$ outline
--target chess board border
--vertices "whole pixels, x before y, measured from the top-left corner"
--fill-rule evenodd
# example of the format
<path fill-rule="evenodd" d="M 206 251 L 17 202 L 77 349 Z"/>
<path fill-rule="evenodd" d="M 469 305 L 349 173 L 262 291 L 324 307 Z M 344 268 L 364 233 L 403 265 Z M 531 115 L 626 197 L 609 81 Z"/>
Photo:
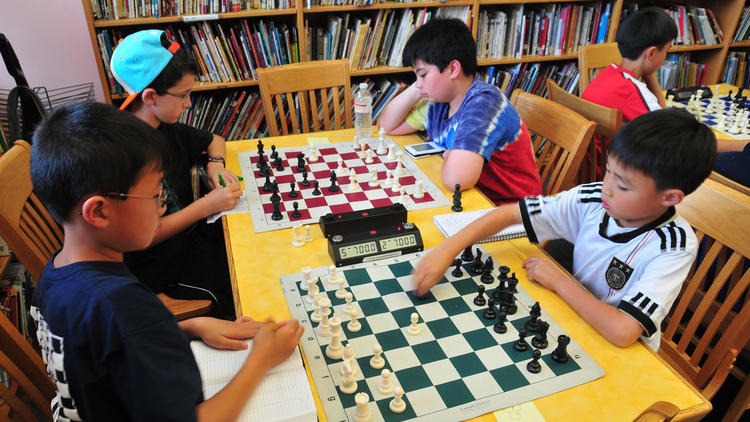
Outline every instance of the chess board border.
<path fill-rule="evenodd" d="M 317 224 L 321 215 L 315 214 L 307 218 L 302 218 L 291 220 L 287 212 L 282 212 L 283 220 L 275 221 L 270 221 L 270 214 L 264 206 L 270 206 L 270 201 L 264 201 L 259 192 L 264 178 L 256 177 L 255 169 L 249 164 L 252 158 L 258 156 L 257 150 L 237 152 L 237 156 L 244 182 L 246 197 L 249 211 L 253 224 L 254 231 L 258 233 L 294 227 L 295 225 Z M 403 205 L 410 211 L 450 205 L 451 203 L 439 187 L 422 171 L 411 157 L 390 137 L 385 137 L 385 146 L 393 145 L 395 153 L 402 150 L 404 167 L 408 173 L 405 177 L 410 176 L 423 181 L 423 190 L 427 199 L 428 196 L 432 199 L 420 201 L 408 200 Z M 319 150 L 331 148 L 335 148 L 337 152 L 334 156 L 339 157 L 341 148 L 347 148 L 355 152 L 354 141 L 348 142 L 337 142 L 317 145 Z M 275 149 L 280 154 L 288 154 L 294 152 L 304 152 L 307 160 L 311 153 L 311 145 Z M 369 138 L 367 141 L 360 140 L 360 144 L 367 143 L 370 148 L 374 150 L 373 146 L 377 147 L 378 138 Z M 290 190 L 288 183 L 279 183 L 279 193 L 282 195 Z M 341 191 L 335 195 L 349 194 L 347 184 L 340 185 Z M 337 161 L 326 161 L 320 156 L 317 161 L 312 163 L 306 163 L 308 167 L 312 164 L 319 164 Z M 401 187 L 409 186 L 408 195 L 414 194 L 414 184 L 408 184 Z M 288 159 L 287 170 L 296 165 L 294 159 Z M 320 183 L 321 192 L 329 187 Z M 325 198 L 332 195 L 325 193 L 318 198 Z M 359 180 L 360 185 L 369 181 Z M 376 158 L 386 156 L 374 154 Z M 391 202 L 397 202 L 397 198 L 393 198 Z M 270 154 L 269 148 L 264 155 Z M 382 162 L 374 165 L 386 165 Z M 376 207 L 372 204 L 367 209 Z M 286 200 L 287 205 L 292 201 Z M 315 179 L 309 178 L 311 183 Z M 389 189 L 377 187 L 376 189 Z M 270 148 L 269 144 L 264 147 Z M 367 167 L 368 163 L 362 166 Z M 271 167 L 272 172 L 276 171 Z"/>
<path fill-rule="evenodd" d="M 486 397 L 458 406 L 440 410 L 407 420 L 414 421 L 447 422 L 469 419 L 497 410 L 516 405 L 565 390 L 605 376 L 605 372 L 583 349 L 572 337 L 567 349 L 570 358 L 576 362 L 580 369 L 505 392 Z M 300 341 L 300 347 L 305 357 L 327 419 L 332 422 L 352 421 L 352 409 L 344 406 L 340 393 L 336 385 L 325 355 L 326 342 L 320 343 L 304 302 L 303 293 L 297 287 L 302 278 L 302 272 L 281 276 L 281 283 L 292 317 L 298 319 L 305 330 Z M 345 270 L 364 269 L 378 267 L 418 260 L 427 254 L 428 250 L 392 258 L 350 265 L 338 268 L 339 274 L 344 274 Z M 520 286 L 517 286 L 516 303 L 527 315 L 529 308 L 536 302 Z M 550 324 L 548 338 L 556 338 L 561 334 L 567 334 L 543 308 L 541 318 Z M 327 284 L 323 281 L 329 273 L 329 267 L 319 267 L 312 270 L 311 277 L 321 277 L 320 284 Z M 475 245 L 474 250 L 481 249 L 484 256 L 489 256 L 486 250 L 479 245 Z M 497 260 L 493 258 L 495 265 L 493 276 L 497 275 Z M 359 320 L 366 319 L 367 316 L 360 315 Z M 474 280 L 480 276 L 471 276 Z"/>

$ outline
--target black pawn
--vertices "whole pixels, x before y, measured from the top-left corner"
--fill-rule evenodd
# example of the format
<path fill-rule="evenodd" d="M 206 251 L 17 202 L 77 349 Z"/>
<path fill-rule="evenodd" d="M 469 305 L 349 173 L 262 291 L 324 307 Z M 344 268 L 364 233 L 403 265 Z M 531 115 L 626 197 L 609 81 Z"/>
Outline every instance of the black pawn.
<path fill-rule="evenodd" d="M 461 259 L 466 262 L 470 262 L 474 260 L 474 256 L 472 252 L 472 246 L 468 246 L 463 252 L 461 256 Z"/>
<path fill-rule="evenodd" d="M 494 308 L 495 300 L 491 298 L 487 300 L 487 304 L 488 308 L 484 311 L 483 316 L 484 318 L 488 320 L 492 320 L 496 318 L 496 313 Z"/>
<path fill-rule="evenodd" d="M 283 217 L 280 210 L 280 201 L 278 200 L 274 200 L 276 201 L 272 201 L 273 207 L 273 211 L 271 216 L 272 220 L 277 221 L 282 219 Z"/>
<path fill-rule="evenodd" d="M 570 342 L 570 338 L 566 335 L 560 335 L 557 340 L 558 344 L 557 346 L 551 354 L 553 360 L 559 363 L 563 363 L 568 362 L 569 356 L 566 350 L 567 346 Z"/>
<path fill-rule="evenodd" d="M 284 171 L 283 162 L 284 161 L 279 157 L 278 155 L 274 161 L 275 166 L 276 164 L 276 170 L 279 171 Z"/>
<path fill-rule="evenodd" d="M 329 189 L 329 192 L 338 192 L 339 190 L 339 186 L 335 183 L 337 182 L 337 178 L 336 174 L 332 169 L 330 178 L 331 184 L 328 189 Z"/>
<path fill-rule="evenodd" d="M 534 302 L 536 303 L 531 307 L 529 312 L 531 319 L 526 322 L 525 325 L 526 330 L 532 332 L 536 332 L 538 328 L 538 319 L 541 314 L 540 306 L 538 302 Z"/>
<path fill-rule="evenodd" d="M 491 273 L 493 269 L 493 265 L 492 258 L 488 257 L 483 267 L 482 271 L 482 275 L 480 279 L 482 283 L 488 284 L 492 284 L 494 280 Z"/>
<path fill-rule="evenodd" d="M 278 156 L 278 152 L 276 152 L 276 146 L 274 145 L 271 146 L 271 151 L 272 151 L 270 155 L 270 159 L 276 159 Z"/>
<path fill-rule="evenodd" d="M 278 184 L 276 180 L 274 180 L 272 186 L 272 192 L 273 192 L 270 198 L 272 202 L 280 201 L 281 197 L 278 193 L 279 189 L 278 188 Z"/>
<path fill-rule="evenodd" d="M 484 296 L 485 290 L 485 286 L 483 285 L 479 285 L 477 289 L 478 294 L 474 299 L 473 303 L 478 306 L 485 306 L 486 304 L 486 300 Z"/>
<path fill-rule="evenodd" d="M 505 324 L 506 319 L 507 315 L 503 308 L 498 312 L 498 316 L 499 320 L 494 326 L 494 331 L 499 334 L 503 334 L 507 332 L 507 328 Z"/>
<path fill-rule="evenodd" d="M 262 141 L 260 140 L 258 140 L 257 147 L 258 155 L 261 156 L 263 155 L 264 151 L 264 145 Z"/>
<path fill-rule="evenodd" d="M 303 187 L 308 187 L 310 186 L 310 182 L 308 180 L 308 173 L 305 169 L 302 173 L 303 177 L 303 179 L 300 184 Z"/>
<path fill-rule="evenodd" d="M 297 191 L 295 191 L 295 188 L 296 182 L 292 181 L 290 184 L 291 191 L 289 193 L 289 197 L 291 198 L 295 198 L 299 196 Z"/>
<path fill-rule="evenodd" d="M 313 183 L 314 184 L 314 188 L 312 192 L 312 195 L 317 196 L 321 195 L 321 191 L 319 189 L 319 183 L 316 179 Z"/>
<path fill-rule="evenodd" d="M 474 260 L 470 268 L 470 271 L 475 274 L 479 274 L 481 273 L 483 268 L 482 259 L 482 254 L 481 250 L 477 250 L 475 255 Z"/>
<path fill-rule="evenodd" d="M 521 329 L 519 332 L 519 338 L 513 344 L 513 348 L 518 351 L 525 351 L 529 348 L 528 344 L 525 339 L 527 333 L 525 329 Z"/>
<path fill-rule="evenodd" d="M 549 328 L 549 324 L 542 320 L 538 320 L 538 327 L 536 333 L 531 342 L 534 347 L 538 349 L 545 349 L 548 345 L 547 335 L 547 331 Z"/>
<path fill-rule="evenodd" d="M 511 275 L 512 276 L 508 278 L 507 283 L 509 293 L 516 293 L 518 292 L 516 288 L 517 285 L 519 281 L 516 277 L 515 272 Z"/>
<path fill-rule="evenodd" d="M 535 349 L 532 353 L 532 359 L 527 365 L 527 370 L 531 373 L 538 374 L 541 370 L 541 365 L 539 362 L 540 356 L 541 358 L 541 351 L 537 349 Z"/>
<path fill-rule="evenodd" d="M 462 194 L 460 190 L 460 184 L 456 184 L 455 187 L 453 197 L 453 205 L 451 209 L 452 211 L 456 212 L 460 212 L 463 210 L 461 202 L 461 196 Z"/>
<path fill-rule="evenodd" d="M 297 156 L 297 169 L 300 173 L 301 172 L 305 171 L 305 164 L 304 153 L 299 153 Z"/>
<path fill-rule="evenodd" d="M 264 192 L 271 192 L 273 189 L 273 185 L 270 180 L 270 176 L 266 174 L 265 177 L 265 181 L 263 186 L 262 189 Z"/>
<path fill-rule="evenodd" d="M 456 259 L 453 264 L 455 267 L 451 273 L 452 276 L 457 277 L 462 277 L 464 274 L 462 270 L 461 271 L 461 266 L 462 262 L 461 259 Z"/>
<path fill-rule="evenodd" d="M 299 207 L 299 205 L 297 201 L 294 201 L 292 204 L 293 208 L 293 212 L 291 213 L 291 217 L 294 218 L 300 218 L 301 216 L 301 214 L 298 209 Z"/>

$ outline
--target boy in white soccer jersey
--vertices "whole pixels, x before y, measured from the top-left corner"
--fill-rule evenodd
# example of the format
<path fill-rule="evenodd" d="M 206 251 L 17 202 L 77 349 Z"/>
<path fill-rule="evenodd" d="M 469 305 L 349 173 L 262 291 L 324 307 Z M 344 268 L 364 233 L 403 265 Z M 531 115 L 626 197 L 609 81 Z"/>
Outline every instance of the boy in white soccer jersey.
<path fill-rule="evenodd" d="M 647 113 L 626 124 L 611 140 L 606 171 L 603 182 L 582 185 L 550 197 L 528 197 L 515 204 L 504 205 L 471 224 L 432 250 L 415 268 L 414 277 L 417 293 L 422 295 L 440 280 L 447 268 L 464 248 L 510 224 L 523 223 L 531 242 L 562 238 L 574 244 L 573 272 L 584 288 L 566 276 L 550 261 L 537 257 L 528 258 L 524 263 L 529 278 L 558 294 L 584 319 L 604 337 L 617 346 L 626 347 L 640 338 L 656 351 L 660 343 L 660 325 L 678 294 L 697 252 L 698 242 L 689 224 L 675 212 L 675 206 L 688 194 L 694 191 L 712 171 L 716 154 L 716 140 L 711 130 L 688 113 L 674 108 Z"/>

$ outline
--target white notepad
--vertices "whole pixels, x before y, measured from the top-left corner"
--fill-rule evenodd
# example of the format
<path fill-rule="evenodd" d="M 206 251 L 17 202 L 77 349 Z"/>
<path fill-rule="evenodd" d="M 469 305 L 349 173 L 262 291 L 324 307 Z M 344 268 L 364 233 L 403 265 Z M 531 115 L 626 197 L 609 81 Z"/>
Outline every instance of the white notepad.
<path fill-rule="evenodd" d="M 268 372 L 246 404 L 237 421 L 242 422 L 317 422 L 317 414 L 314 401 L 299 349 L 298 347 L 288 359 Z M 199 369 L 203 385 L 204 399 L 210 398 L 226 386 L 243 365 L 252 347 L 252 340 L 248 340 L 249 349 L 238 351 L 220 350 L 212 348 L 201 341 L 191 341 L 191 347 Z"/>
<path fill-rule="evenodd" d="M 446 237 L 450 237 L 475 220 L 483 216 L 495 208 L 475 211 L 436 215 L 432 218 L 436 225 Z M 485 243 L 504 240 L 527 236 L 523 224 L 516 224 L 507 227 L 495 234 L 479 242 L 479 243 Z"/>

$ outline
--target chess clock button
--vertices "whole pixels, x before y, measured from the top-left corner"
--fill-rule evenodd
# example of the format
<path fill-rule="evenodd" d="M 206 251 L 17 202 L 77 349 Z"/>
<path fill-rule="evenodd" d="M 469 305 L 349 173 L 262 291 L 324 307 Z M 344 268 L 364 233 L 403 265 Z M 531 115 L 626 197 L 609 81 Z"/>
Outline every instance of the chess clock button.
<path fill-rule="evenodd" d="M 342 235 L 335 235 L 331 237 L 331 240 L 332 242 L 337 244 L 342 242 L 344 239 Z"/>

